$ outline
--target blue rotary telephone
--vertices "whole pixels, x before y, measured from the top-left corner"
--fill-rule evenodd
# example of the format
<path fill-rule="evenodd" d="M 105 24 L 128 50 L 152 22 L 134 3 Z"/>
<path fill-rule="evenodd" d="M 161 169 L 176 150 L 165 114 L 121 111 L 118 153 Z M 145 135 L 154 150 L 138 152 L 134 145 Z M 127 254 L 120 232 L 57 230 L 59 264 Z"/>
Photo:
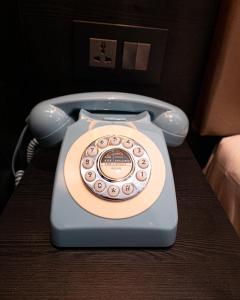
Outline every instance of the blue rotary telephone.
<path fill-rule="evenodd" d="M 53 244 L 59 247 L 168 247 L 175 242 L 178 218 L 177 207 L 174 183 L 170 161 L 166 144 L 170 146 L 179 146 L 184 140 L 188 131 L 188 119 L 182 110 L 170 104 L 148 97 L 132 94 L 113 92 L 93 92 L 65 96 L 41 102 L 33 108 L 28 121 L 31 131 L 41 146 L 52 146 L 62 141 L 53 190 L 51 212 L 51 234 Z"/>

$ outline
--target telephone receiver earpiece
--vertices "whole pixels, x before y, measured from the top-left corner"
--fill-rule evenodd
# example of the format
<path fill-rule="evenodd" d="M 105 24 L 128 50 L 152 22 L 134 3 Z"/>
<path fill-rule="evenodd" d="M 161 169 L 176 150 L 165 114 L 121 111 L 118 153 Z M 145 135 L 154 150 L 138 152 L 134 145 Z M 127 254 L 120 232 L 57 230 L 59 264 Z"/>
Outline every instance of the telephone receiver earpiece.
<path fill-rule="evenodd" d="M 33 135 L 37 140 L 41 146 L 49 147 L 54 145 L 60 142 L 63 138 L 65 134 L 67 127 L 71 125 L 74 121 L 65 111 L 58 107 L 46 101 L 44 101 L 35 106 L 31 112 L 29 120 L 30 129 Z"/>
<path fill-rule="evenodd" d="M 186 116 L 184 112 L 179 109 L 177 111 L 175 110 L 168 110 L 159 115 L 154 119 L 154 123 L 159 127 L 162 129 L 167 145 L 172 146 L 177 146 L 183 143 L 184 140 L 188 132 L 188 126 L 189 126 L 187 117 Z"/>
<path fill-rule="evenodd" d="M 145 111 L 149 112 L 153 122 L 162 129 L 166 142 L 169 146 L 178 146 L 183 142 L 187 134 L 189 125 L 188 118 L 182 110 L 175 106 L 157 99 L 134 94 L 114 92 L 92 92 L 88 93 L 83 93 L 64 96 L 44 101 L 36 105 L 32 110 L 28 121 L 31 131 L 34 136 L 42 146 L 51 146 L 60 142 L 64 137 L 67 127 L 76 121 L 71 116 L 74 111 L 83 109 L 93 111 L 103 111 L 115 113 L 119 112 L 124 113 L 140 113 Z"/>

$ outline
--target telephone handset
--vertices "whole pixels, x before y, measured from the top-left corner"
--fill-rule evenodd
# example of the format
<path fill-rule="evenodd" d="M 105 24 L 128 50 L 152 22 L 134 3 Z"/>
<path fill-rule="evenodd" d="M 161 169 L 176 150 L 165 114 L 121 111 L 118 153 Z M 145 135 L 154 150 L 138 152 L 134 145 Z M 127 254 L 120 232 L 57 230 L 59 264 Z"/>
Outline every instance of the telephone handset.
<path fill-rule="evenodd" d="M 33 108 L 28 121 L 32 133 L 42 146 L 51 146 L 63 140 L 59 157 L 55 178 L 51 210 L 51 227 L 53 244 L 60 247 L 122 247 L 155 246 L 166 247 L 175 243 L 178 216 L 174 184 L 171 166 L 166 145 L 177 146 L 183 142 L 188 131 L 188 120 L 184 112 L 175 106 L 153 98 L 132 94 L 113 92 L 95 92 L 89 93 L 75 94 L 56 98 L 42 102 Z"/>

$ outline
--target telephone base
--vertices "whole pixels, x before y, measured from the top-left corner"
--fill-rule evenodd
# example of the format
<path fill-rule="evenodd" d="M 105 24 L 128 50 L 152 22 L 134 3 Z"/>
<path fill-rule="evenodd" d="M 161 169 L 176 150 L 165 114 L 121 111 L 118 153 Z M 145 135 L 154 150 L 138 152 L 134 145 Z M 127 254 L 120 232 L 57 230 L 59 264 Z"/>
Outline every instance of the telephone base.
<path fill-rule="evenodd" d="M 98 120 L 98 116 L 92 115 L 89 122 L 89 115 L 84 112 L 84 116 L 68 128 L 62 144 L 56 172 L 51 211 L 51 238 L 54 245 L 58 247 L 168 247 L 175 243 L 178 218 L 176 197 L 172 172 L 168 153 L 162 130 L 151 122 L 149 114 L 145 113 L 130 117 L 129 122 Z M 89 142 L 108 134 L 124 135 L 143 144 L 151 160 L 151 179 L 143 190 L 137 195 L 130 199 L 122 201 L 110 201 L 99 198 L 87 189 L 80 175 L 81 157 Z"/>
<path fill-rule="evenodd" d="M 102 229 L 87 227 L 75 229 L 69 229 L 63 230 L 53 229 L 52 234 L 52 243 L 57 247 L 80 247 L 84 248 L 91 247 L 168 247 L 173 245 L 175 241 L 176 237 L 176 227 L 167 230 L 163 230 L 159 228 L 144 228 L 141 226 L 133 228 L 118 229 L 113 227 L 111 228 L 107 227 Z"/>

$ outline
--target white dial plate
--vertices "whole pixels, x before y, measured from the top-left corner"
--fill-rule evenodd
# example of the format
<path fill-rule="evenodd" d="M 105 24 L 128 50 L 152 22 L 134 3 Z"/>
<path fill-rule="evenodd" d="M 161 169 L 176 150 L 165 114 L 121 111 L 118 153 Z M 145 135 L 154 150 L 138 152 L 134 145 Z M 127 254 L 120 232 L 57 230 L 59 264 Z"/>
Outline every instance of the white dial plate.
<path fill-rule="evenodd" d="M 132 198 L 138 194 L 144 189 L 148 182 L 151 174 L 151 162 L 149 157 L 143 146 L 136 141 L 128 137 L 120 135 L 108 135 L 97 139 L 90 144 L 88 146 L 83 153 L 80 164 L 80 172 L 85 185 L 97 196 L 107 200 L 121 201 Z"/>

